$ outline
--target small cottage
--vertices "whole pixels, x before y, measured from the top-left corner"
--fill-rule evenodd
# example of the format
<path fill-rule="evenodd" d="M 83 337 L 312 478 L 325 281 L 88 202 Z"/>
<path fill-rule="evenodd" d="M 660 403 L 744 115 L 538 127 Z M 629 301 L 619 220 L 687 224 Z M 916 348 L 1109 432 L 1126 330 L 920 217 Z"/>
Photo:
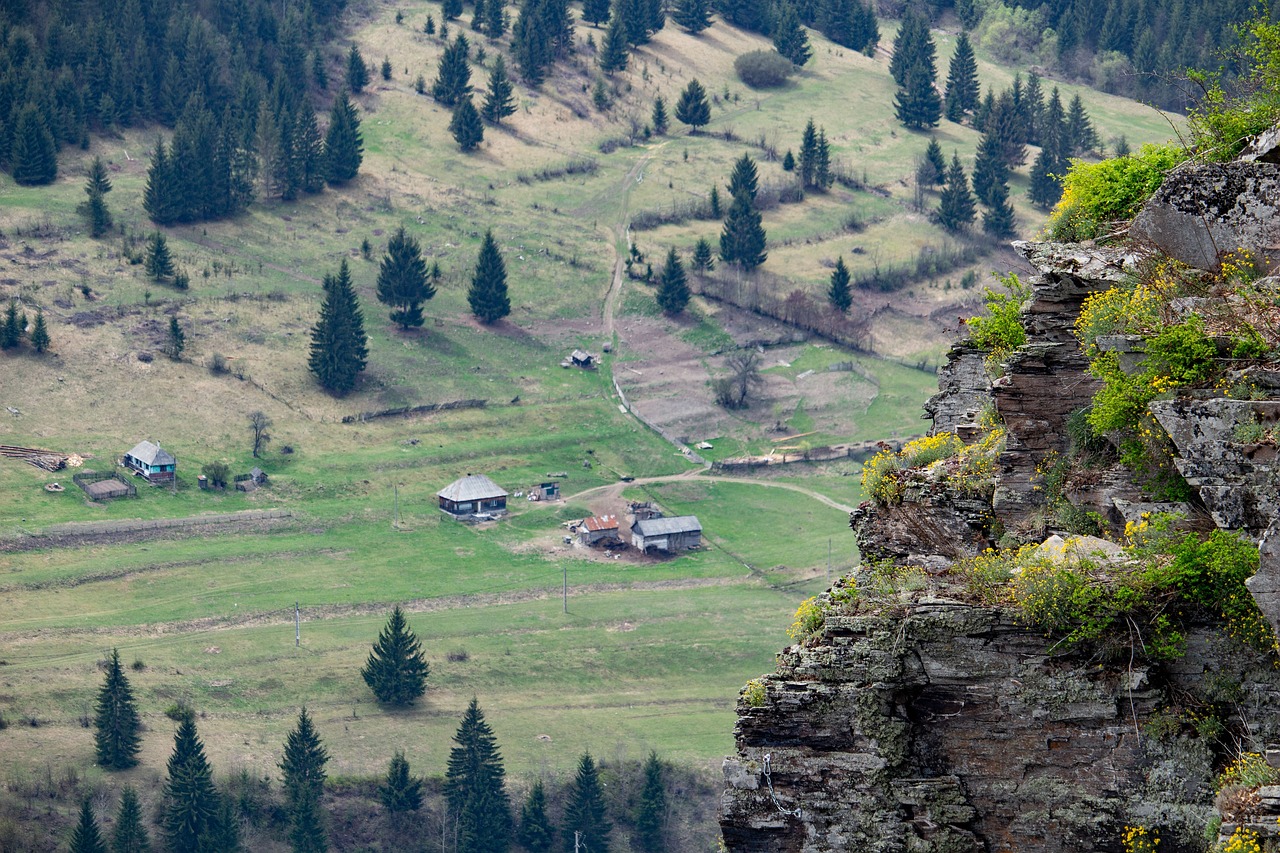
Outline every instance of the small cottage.
<path fill-rule="evenodd" d="M 570 356 L 570 361 L 574 366 L 585 369 L 593 369 L 597 366 L 595 356 L 581 349 L 575 349 Z"/>
<path fill-rule="evenodd" d="M 632 543 L 640 551 L 656 550 L 673 552 L 700 547 L 702 527 L 696 516 L 680 516 L 667 518 L 650 518 L 635 521 L 631 527 Z"/>
<path fill-rule="evenodd" d="M 123 457 L 123 465 L 133 471 L 136 475 L 144 477 L 151 483 L 170 483 L 175 480 L 176 458 L 157 444 L 145 440 L 140 442 Z"/>
<path fill-rule="evenodd" d="M 509 493 L 484 475 L 469 475 L 457 480 L 438 492 L 439 509 L 455 516 L 465 516 L 483 513 L 502 513 L 506 511 L 507 498 Z"/>
<path fill-rule="evenodd" d="M 602 543 L 613 544 L 620 542 L 619 531 L 619 521 L 616 515 L 603 515 L 590 517 L 583 520 L 578 531 L 581 543 L 590 546 Z"/>

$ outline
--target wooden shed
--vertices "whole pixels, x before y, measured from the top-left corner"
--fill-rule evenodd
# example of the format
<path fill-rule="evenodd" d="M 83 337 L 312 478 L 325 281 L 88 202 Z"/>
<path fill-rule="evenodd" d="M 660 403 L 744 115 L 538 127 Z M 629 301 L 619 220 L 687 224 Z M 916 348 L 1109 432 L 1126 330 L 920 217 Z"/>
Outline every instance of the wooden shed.
<path fill-rule="evenodd" d="M 469 475 L 457 480 L 438 492 L 439 505 L 440 509 L 455 516 L 464 516 L 485 513 L 501 513 L 506 511 L 508 492 L 484 475 Z"/>
<path fill-rule="evenodd" d="M 650 518 L 635 521 L 631 528 L 633 546 L 642 551 L 657 550 L 672 552 L 700 547 L 702 528 L 696 516 L 680 516 L 667 518 Z"/>
<path fill-rule="evenodd" d="M 619 521 L 616 515 L 604 515 L 585 518 L 579 527 L 579 538 L 583 545 L 593 545 L 604 542 L 611 543 L 620 542 L 619 531 Z"/>
<path fill-rule="evenodd" d="M 123 457 L 123 464 L 138 475 L 144 477 L 151 483 L 171 483 L 175 480 L 176 458 L 157 444 L 145 440 L 140 442 Z"/>
<path fill-rule="evenodd" d="M 571 363 L 575 366 L 586 369 L 595 369 L 596 365 L 596 360 L 595 356 L 588 352 L 580 349 L 575 349 L 571 354 L 570 359 Z"/>

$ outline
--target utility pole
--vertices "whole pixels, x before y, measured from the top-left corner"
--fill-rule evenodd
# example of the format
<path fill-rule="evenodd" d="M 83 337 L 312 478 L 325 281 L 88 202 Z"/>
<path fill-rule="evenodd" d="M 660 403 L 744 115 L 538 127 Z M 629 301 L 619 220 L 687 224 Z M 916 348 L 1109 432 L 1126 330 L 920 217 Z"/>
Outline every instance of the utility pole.
<path fill-rule="evenodd" d="M 297 601 L 295 603 L 295 647 L 300 647 L 300 607 Z"/>
<path fill-rule="evenodd" d="M 568 589 L 567 576 L 567 563 L 564 567 L 564 576 L 563 599 L 563 610 L 566 615 L 568 613 L 567 602 L 567 593 Z"/>

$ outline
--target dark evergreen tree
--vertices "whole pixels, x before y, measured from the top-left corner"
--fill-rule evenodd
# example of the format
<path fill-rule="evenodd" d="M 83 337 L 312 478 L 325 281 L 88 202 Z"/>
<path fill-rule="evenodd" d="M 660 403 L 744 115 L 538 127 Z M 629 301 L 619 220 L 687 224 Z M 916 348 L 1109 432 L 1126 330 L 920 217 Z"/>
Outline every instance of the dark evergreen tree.
<path fill-rule="evenodd" d="M 672 13 L 672 18 L 680 27 L 695 35 L 710 27 L 712 22 L 711 7 L 709 0 L 677 0 Z"/>
<path fill-rule="evenodd" d="M 815 174 L 815 183 L 814 188 L 820 191 L 825 191 L 834 183 L 834 176 L 831 171 L 831 156 L 830 145 L 826 137 L 824 128 L 819 128 Z"/>
<path fill-rule="evenodd" d="M 429 14 L 424 25 L 424 33 L 430 35 L 434 35 L 436 31 L 435 21 L 433 16 Z"/>
<path fill-rule="evenodd" d="M 389 81 L 391 79 L 393 70 L 392 65 L 389 59 L 385 56 L 380 68 L 380 72 L 382 77 L 385 81 Z"/>
<path fill-rule="evenodd" d="M 974 222 L 976 215 L 975 203 L 969 189 L 968 179 L 959 160 L 958 154 L 954 153 L 941 194 L 938 215 L 940 224 L 949 232 L 957 233 L 966 229 Z"/>
<path fill-rule="evenodd" d="M 455 107 L 470 94 L 472 88 L 470 84 L 469 44 L 465 36 L 459 33 L 454 41 L 445 50 L 440 60 L 437 77 L 432 88 L 432 96 L 439 103 L 448 107 Z"/>
<path fill-rule="evenodd" d="M 443 20 L 448 21 L 453 20 L 459 17 L 463 10 L 463 4 L 462 0 L 443 0 L 442 15 Z"/>
<path fill-rule="evenodd" d="M 1042 147 L 1031 168 L 1028 196 L 1032 203 L 1044 209 L 1050 208 L 1058 202 L 1062 194 L 1061 177 L 1066 174 L 1069 164 L 1063 150 L 1060 102 L 1056 114 L 1052 106 L 1044 113 L 1048 120 L 1044 122 L 1041 143 Z"/>
<path fill-rule="evenodd" d="M 597 27 L 602 24 L 610 20 L 610 4 L 609 0 L 584 0 L 582 16 L 583 20 Z"/>
<path fill-rule="evenodd" d="M 655 752 L 651 751 L 643 769 L 645 779 L 636 816 L 636 827 L 632 845 L 644 853 L 663 853 L 667 849 L 663 832 L 666 816 L 666 792 L 663 777 L 663 767 Z"/>
<path fill-rule="evenodd" d="M 870 4 L 857 0 L 826 0 L 820 6 L 818 16 L 818 26 L 833 42 L 872 56 L 879 41 L 879 31 L 874 12 Z"/>
<path fill-rule="evenodd" d="M 514 95 L 514 87 L 507 73 L 505 61 L 502 55 L 498 54 L 495 58 L 493 68 L 490 72 L 486 97 L 481 112 L 483 118 L 493 124 L 500 124 L 504 118 L 511 116 L 518 110 Z"/>
<path fill-rule="evenodd" d="M 12 349 L 18 347 L 21 341 L 25 324 L 20 320 L 16 301 L 11 299 L 6 310 L 4 323 L 0 328 L 0 349 Z"/>
<path fill-rule="evenodd" d="M 482 31 L 486 14 L 486 9 L 485 0 L 475 0 L 471 23 L 471 29 L 478 32 Z"/>
<path fill-rule="evenodd" d="M 454 737 L 456 746 L 451 749 L 446 772 L 444 790 L 451 811 L 458 823 L 458 853 L 504 853 L 509 847 L 513 830 L 509 799 L 504 787 L 505 773 L 495 737 L 473 697 Z"/>
<path fill-rule="evenodd" d="M 663 270 L 656 299 L 659 306 L 667 315 L 679 315 L 689 303 L 690 293 L 684 268 L 674 247 L 669 250 Z"/>
<path fill-rule="evenodd" d="M 987 93 L 974 112 L 974 117 L 973 126 L 981 131 L 984 128 L 995 103 L 995 97 L 992 91 L 988 89 Z"/>
<path fill-rule="evenodd" d="M 997 137 L 991 134 L 984 134 L 979 144 L 975 161 L 972 180 L 974 193 L 984 205 L 990 205 L 990 192 L 996 183 L 1006 183 L 1008 179 L 1008 171 L 1000 152 L 1000 143 Z"/>
<path fill-rule="evenodd" d="M 90 799 L 86 797 L 82 802 L 79 821 L 72 834 L 69 846 L 69 853 L 108 853 L 108 849 L 103 839 L 93 811 Z"/>
<path fill-rule="evenodd" d="M 1064 149 L 1068 156 L 1077 156 L 1099 148 L 1099 142 L 1097 134 L 1086 112 L 1080 95 L 1076 94 L 1072 99 L 1066 115 L 1066 129 L 1064 135 Z"/>
<path fill-rule="evenodd" d="M 972 113 L 977 107 L 980 95 L 980 86 L 977 74 L 976 58 L 967 33 L 963 32 L 957 37 L 955 50 L 950 63 L 947 81 L 945 110 L 947 119 L 954 122 L 961 122 L 966 114 Z"/>
<path fill-rule="evenodd" d="M 710 189 L 708 197 L 709 211 L 712 219 L 719 219 L 723 214 L 718 187 L 714 185 Z"/>
<path fill-rule="evenodd" d="M 781 161 L 781 167 L 786 172 L 790 172 L 794 171 L 797 165 L 797 162 L 791 150 L 792 149 L 787 149 Z"/>
<path fill-rule="evenodd" d="M 710 122 L 710 107 L 705 90 L 696 77 L 690 81 L 682 92 L 674 110 L 676 119 L 691 127 L 691 133 L 697 133 L 699 129 Z"/>
<path fill-rule="evenodd" d="M 390 319 L 406 329 L 423 325 L 422 304 L 435 296 L 435 288 L 428 278 L 419 243 L 400 227 L 390 239 L 386 253 L 381 261 L 377 284 L 377 296 L 380 302 L 392 308 Z"/>
<path fill-rule="evenodd" d="M 330 113 L 330 121 L 325 140 L 325 174 L 327 182 L 336 186 L 345 183 L 356 177 L 363 159 L 363 142 L 358 114 L 347 93 L 343 90 L 335 101 Z"/>
<path fill-rule="evenodd" d="M 812 56 L 812 50 L 807 36 L 794 6 L 785 0 L 777 11 L 773 26 L 773 44 L 777 52 L 791 61 L 796 66 L 804 66 Z"/>
<path fill-rule="evenodd" d="M 165 353 L 171 358 L 175 360 L 179 360 L 185 348 L 185 335 L 176 316 L 171 316 L 169 325 L 168 336 L 165 346 Z"/>
<path fill-rule="evenodd" d="M 487 229 L 479 254 L 468 295 L 468 301 L 473 315 L 483 323 L 490 324 L 510 314 L 510 302 L 508 297 L 505 265 L 491 231 Z"/>
<path fill-rule="evenodd" d="M 742 29 L 758 33 L 763 33 L 768 29 L 769 7 L 765 0 L 717 0 L 716 7 L 724 20 Z"/>
<path fill-rule="evenodd" d="M 905 72 L 905 83 L 897 92 L 895 99 L 895 115 L 908 128 L 920 129 L 936 126 L 940 121 L 942 114 L 941 99 L 936 90 L 934 76 L 927 65 L 922 61 L 914 64 Z"/>
<path fill-rule="evenodd" d="M 37 354 L 42 354 L 47 350 L 50 344 L 50 339 L 42 310 L 37 312 L 36 318 L 30 338 L 31 345 Z"/>
<path fill-rule="evenodd" d="M 507 18 L 504 0 L 487 0 L 485 7 L 485 31 L 490 39 L 500 39 L 507 30 Z"/>
<path fill-rule="evenodd" d="M 484 130 L 483 123 L 469 93 L 454 108 L 449 126 L 450 131 L 462 152 L 469 152 L 475 149 L 483 140 Z"/>
<path fill-rule="evenodd" d="M 308 101 L 304 98 L 295 119 L 295 127 L 293 139 L 294 155 L 297 161 L 296 170 L 302 190 L 308 193 L 317 193 L 323 191 L 325 180 L 325 154 L 324 143 L 320 133 L 315 113 Z"/>
<path fill-rule="evenodd" d="M 176 197 L 176 184 L 175 167 L 169 159 L 168 150 L 163 140 L 158 140 L 148 168 L 148 173 L 143 202 L 144 209 L 152 221 L 161 225 L 173 224 L 179 220 L 180 212 Z"/>
<path fill-rule="evenodd" d="M 925 152 L 925 160 L 932 170 L 933 178 L 930 184 L 934 186 L 943 183 L 946 173 L 947 165 L 940 145 L 936 138 L 932 138 Z"/>
<path fill-rule="evenodd" d="M 352 390 L 359 375 L 366 368 L 368 352 L 362 314 L 351 279 L 347 260 L 343 258 L 336 276 L 326 274 L 323 282 L 325 294 L 319 318 L 312 331 L 308 366 L 322 388 L 340 398 Z"/>
<path fill-rule="evenodd" d="M 368 84 L 369 80 L 368 68 L 357 45 L 352 44 L 347 56 L 346 73 L 345 80 L 347 88 L 350 92 L 360 94 Z"/>
<path fill-rule="evenodd" d="M 565 806 L 561 836 L 565 853 L 575 853 L 576 845 L 584 845 L 592 853 L 608 853 L 611 824 L 607 819 L 606 808 L 596 766 L 589 753 L 584 753 L 580 759 L 575 778 L 569 792 L 569 799 Z"/>
<path fill-rule="evenodd" d="M 814 184 L 818 156 L 817 129 L 811 116 L 804 129 L 800 146 L 799 167 L 799 178 L 802 186 L 808 188 Z"/>
<path fill-rule="evenodd" d="M 995 153 L 1006 170 L 1012 170 L 1025 163 L 1026 158 L 1025 135 L 1019 114 L 1019 107 L 1013 96 L 1012 90 L 1008 90 L 998 97 L 988 115 L 983 130 L 986 137 L 994 140 Z"/>
<path fill-rule="evenodd" d="M 1042 138 L 1041 134 L 1045 116 L 1046 105 L 1040 78 L 1036 73 L 1031 72 L 1028 77 L 1028 81 L 1023 97 L 1023 114 L 1026 131 L 1025 141 L 1029 144 L 1042 144 Z"/>
<path fill-rule="evenodd" d="M 90 237 L 97 238 L 102 236 L 111 228 L 112 219 L 105 202 L 105 195 L 113 189 L 101 157 L 97 156 L 90 167 L 84 189 L 88 199 L 83 208 L 90 222 Z"/>
<path fill-rule="evenodd" d="M 151 849 L 150 839 L 144 823 L 141 807 L 135 789 L 129 784 L 123 788 L 110 845 L 111 853 L 150 853 Z"/>
<path fill-rule="evenodd" d="M 542 780 L 536 780 L 528 796 L 522 807 L 516 839 L 529 853 L 550 853 L 554 845 L 554 831 L 546 811 L 546 798 Z"/>
<path fill-rule="evenodd" d="M 522 0 L 520 12 L 512 31 L 512 52 L 524 80 L 532 86 L 540 85 L 552 64 L 559 56 L 568 52 L 572 46 L 573 25 L 566 0 Z"/>
<path fill-rule="evenodd" d="M 931 85 L 936 78 L 936 49 L 929 31 L 927 20 L 918 11 L 912 10 L 904 16 L 897 36 L 894 43 L 890 66 L 890 73 L 899 88 L 907 88 L 909 72 L 918 64 L 924 65 L 924 73 Z"/>
<path fill-rule="evenodd" d="M 1005 180 L 999 180 L 992 186 L 983 219 L 983 229 L 985 233 L 994 238 L 1001 239 L 1008 239 L 1014 236 L 1016 228 L 1016 222 L 1015 213 L 1008 197 L 1008 186 Z"/>
<path fill-rule="evenodd" d="M 735 162 L 727 188 L 733 198 L 745 193 L 751 203 L 755 202 L 758 190 L 758 173 L 754 162 L 748 154 L 744 154 L 741 158 Z"/>
<path fill-rule="evenodd" d="M 842 256 L 838 256 L 835 267 L 830 277 L 828 291 L 828 300 L 832 307 L 842 313 L 846 313 L 852 305 L 852 292 L 850 282 L 851 278 Z"/>
<path fill-rule="evenodd" d="M 312 54 L 311 76 L 316 88 L 321 91 L 327 90 L 329 82 L 327 66 L 321 51 L 317 50 Z"/>
<path fill-rule="evenodd" d="M 761 217 L 750 194 L 746 192 L 740 192 L 733 197 L 722 231 L 720 241 L 720 256 L 727 263 L 735 263 L 745 270 L 750 270 L 762 264 L 767 259 L 766 236 Z"/>
<path fill-rule="evenodd" d="M 664 98 L 660 95 L 655 97 L 651 115 L 651 124 L 654 133 L 658 135 L 665 135 L 669 128 L 669 119 Z"/>
<path fill-rule="evenodd" d="M 393 814 L 420 810 L 423 800 L 422 788 L 423 780 L 410 774 L 410 767 L 403 750 L 396 750 L 390 763 L 384 781 L 379 787 L 379 798 L 384 807 Z"/>
<path fill-rule="evenodd" d="M 320 806 L 326 775 L 324 767 L 329 757 L 304 706 L 300 712 L 296 726 L 287 736 L 283 758 L 279 765 L 283 774 L 283 788 L 287 797 L 291 824 L 289 836 L 294 853 L 324 853 L 327 849 L 327 834 L 324 828 Z"/>
<path fill-rule="evenodd" d="M 145 254 L 145 262 L 144 267 L 148 276 L 158 281 L 164 278 L 174 276 L 174 265 L 164 236 L 161 232 L 155 231 L 149 240 Z"/>
<path fill-rule="evenodd" d="M 214 787 L 212 772 L 197 732 L 194 715 L 181 720 L 175 735 L 174 749 L 168 761 L 163 805 L 160 820 L 171 850 L 198 853 L 211 853 L 227 849 L 217 845 L 225 830 L 222 824 L 222 799 Z"/>
<path fill-rule="evenodd" d="M 12 140 L 9 144 L 9 157 L 15 182 L 24 185 L 42 185 L 51 183 L 57 178 L 57 153 L 55 139 L 46 124 L 42 113 L 35 104 L 28 104 L 19 112 L 16 124 L 12 132 Z"/>
<path fill-rule="evenodd" d="M 692 269 L 699 274 L 703 274 L 714 269 L 715 261 L 710 242 L 704 237 L 700 237 L 696 243 L 691 262 Z"/>
<path fill-rule="evenodd" d="M 602 43 L 598 59 L 598 64 L 601 71 L 609 75 L 625 69 L 629 59 L 629 48 L 626 28 L 623 19 L 620 15 L 614 14 L 611 18 Z"/>
<path fill-rule="evenodd" d="M 429 673 L 429 666 L 422 654 L 420 644 L 408 626 L 402 609 L 397 604 L 385 628 L 380 634 L 361 673 L 363 678 L 380 702 L 388 705 L 401 706 L 412 704 L 425 692 L 425 681 Z"/>

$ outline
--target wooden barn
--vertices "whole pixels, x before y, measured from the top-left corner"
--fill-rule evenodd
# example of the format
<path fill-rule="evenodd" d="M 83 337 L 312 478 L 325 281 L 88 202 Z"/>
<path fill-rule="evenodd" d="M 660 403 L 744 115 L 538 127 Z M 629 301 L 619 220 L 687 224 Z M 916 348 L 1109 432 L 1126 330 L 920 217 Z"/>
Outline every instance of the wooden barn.
<path fill-rule="evenodd" d="M 579 537 L 582 544 L 590 546 L 600 543 L 607 543 L 611 544 L 620 542 L 619 529 L 619 521 L 616 515 L 592 516 L 583 520 L 578 530 Z"/>
<path fill-rule="evenodd" d="M 680 516 L 667 518 L 650 518 L 635 521 L 631 527 L 632 543 L 640 551 L 657 550 L 673 552 L 700 547 L 702 528 L 696 516 Z"/>
<path fill-rule="evenodd" d="M 157 444 L 145 440 L 140 442 L 123 457 L 123 465 L 138 475 L 144 477 L 151 483 L 171 483 L 175 480 L 176 458 Z"/>
<path fill-rule="evenodd" d="M 439 509 L 455 516 L 465 516 L 486 513 L 502 513 L 506 511 L 508 492 L 484 475 L 469 475 L 457 480 L 438 492 Z"/>

